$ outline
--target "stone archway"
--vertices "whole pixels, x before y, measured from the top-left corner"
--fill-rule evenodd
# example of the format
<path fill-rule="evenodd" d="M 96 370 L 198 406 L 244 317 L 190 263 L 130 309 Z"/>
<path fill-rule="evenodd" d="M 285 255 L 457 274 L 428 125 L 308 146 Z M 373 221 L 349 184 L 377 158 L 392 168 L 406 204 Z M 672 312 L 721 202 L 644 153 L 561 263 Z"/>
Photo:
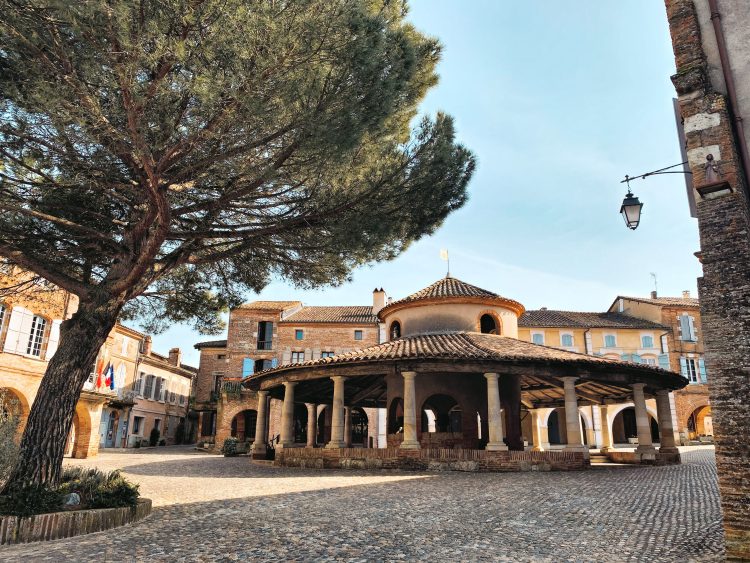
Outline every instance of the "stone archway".
<path fill-rule="evenodd" d="M 71 457 L 76 458 L 86 458 L 96 454 L 98 452 L 99 440 L 99 435 L 92 426 L 92 420 L 91 413 L 80 401 L 76 406 L 74 421 L 75 425 L 71 425 L 74 430 L 72 440 L 72 446 Z"/>
<path fill-rule="evenodd" d="M 359 446 L 368 447 L 369 425 L 369 420 L 366 412 L 361 407 L 351 407 L 351 442 L 352 446 Z"/>
<path fill-rule="evenodd" d="M 548 443 L 552 446 L 568 445 L 565 408 L 560 407 L 552 409 L 548 410 L 546 422 Z M 588 433 L 587 429 L 591 428 L 592 423 L 591 419 L 585 416 L 579 407 L 579 414 L 580 426 L 582 434 L 581 439 L 581 444 L 588 445 Z"/>
<path fill-rule="evenodd" d="M 424 401 L 421 410 L 421 441 L 425 447 L 455 447 L 463 444 L 463 410 L 459 402 L 450 395 L 442 394 L 435 394 L 430 396 Z"/>
<path fill-rule="evenodd" d="M 234 416 L 231 423 L 231 436 L 236 438 L 240 442 L 253 442 L 255 438 L 255 434 L 257 421 L 257 410 L 253 409 L 245 409 Z"/>
<path fill-rule="evenodd" d="M 305 444 L 307 441 L 308 413 L 306 405 L 301 403 L 294 403 L 293 420 L 293 437 L 294 443 L 300 443 Z"/>
<path fill-rule="evenodd" d="M 17 428 L 16 433 L 19 439 L 24 430 L 30 410 L 30 402 L 26 396 L 20 391 L 14 388 L 8 387 L 0 387 L 0 410 L 11 415 L 17 419 Z"/>
<path fill-rule="evenodd" d="M 634 445 L 637 441 L 638 435 L 635 414 L 635 408 L 632 406 L 625 406 L 619 409 L 612 418 L 611 427 L 612 444 L 621 444 Z M 659 443 L 660 439 L 658 423 L 656 419 L 651 412 L 648 412 L 651 432 L 651 438 L 653 443 Z"/>
<path fill-rule="evenodd" d="M 688 430 L 688 436 L 690 440 L 696 440 L 703 436 L 713 436 L 713 429 L 711 411 L 711 407 L 706 404 L 693 410 L 688 418 L 688 422 L 687 426 Z"/>

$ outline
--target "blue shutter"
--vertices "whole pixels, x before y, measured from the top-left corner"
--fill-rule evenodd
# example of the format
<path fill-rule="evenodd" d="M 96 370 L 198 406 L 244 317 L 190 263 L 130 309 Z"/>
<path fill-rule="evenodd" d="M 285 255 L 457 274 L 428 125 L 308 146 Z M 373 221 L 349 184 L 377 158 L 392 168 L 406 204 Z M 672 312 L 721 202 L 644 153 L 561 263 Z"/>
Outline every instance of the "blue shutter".
<path fill-rule="evenodd" d="M 250 358 L 244 358 L 242 366 L 242 377 L 245 378 L 253 374 L 254 368 L 254 360 Z"/>
<path fill-rule="evenodd" d="M 632 362 L 640 364 L 640 363 L 644 363 L 641 356 L 638 354 L 634 353 L 631 357 L 632 358 Z"/>
<path fill-rule="evenodd" d="M 627 362 L 628 362 L 632 361 L 631 356 L 630 354 L 622 354 L 621 356 L 621 360 Z"/>
<path fill-rule="evenodd" d="M 659 355 L 658 360 L 659 367 L 666 370 L 670 370 L 669 355 L 667 354 L 663 354 Z"/>
<path fill-rule="evenodd" d="M 684 377 L 689 380 L 689 377 L 687 369 L 687 362 L 685 357 L 680 357 L 680 371 L 683 377 Z"/>
<path fill-rule="evenodd" d="M 701 357 L 698 361 L 699 372 L 700 376 L 700 380 L 703 384 L 707 383 L 707 376 L 705 364 L 704 360 Z"/>
<path fill-rule="evenodd" d="M 690 319 L 688 315 L 684 314 L 680 316 L 681 340 L 686 341 L 692 341 L 692 333 Z"/>
<path fill-rule="evenodd" d="M 278 364 L 278 360 L 275 356 L 271 361 L 271 366 L 272 368 L 276 368 Z"/>

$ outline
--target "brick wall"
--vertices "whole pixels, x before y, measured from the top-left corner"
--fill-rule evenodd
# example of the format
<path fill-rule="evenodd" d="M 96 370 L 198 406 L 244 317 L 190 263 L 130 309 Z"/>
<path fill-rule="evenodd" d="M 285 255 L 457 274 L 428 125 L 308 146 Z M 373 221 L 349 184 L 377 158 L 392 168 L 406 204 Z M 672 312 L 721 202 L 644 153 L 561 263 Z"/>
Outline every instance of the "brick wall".
<path fill-rule="evenodd" d="M 750 558 L 750 482 L 747 465 L 750 424 L 750 337 L 750 209 L 746 195 L 746 180 L 738 154 L 732 122 L 725 97 L 712 89 L 701 40 L 702 34 L 693 0 L 665 0 L 678 73 L 672 79 L 679 96 L 679 108 L 683 119 L 705 124 L 687 132 L 687 147 L 694 185 L 699 186 L 705 183 L 705 153 L 712 152 L 724 178 L 733 189 L 732 193 L 707 200 L 696 195 L 703 270 L 699 285 L 704 333 L 706 363 L 711 379 L 710 390 L 718 472 L 728 559 Z M 748 22 L 723 21 L 722 25 L 742 25 Z"/>
<path fill-rule="evenodd" d="M 211 394 L 214 390 L 214 374 L 219 373 L 226 373 L 228 369 L 227 352 L 225 348 L 201 348 L 200 353 L 199 368 L 193 384 L 193 393 L 196 403 L 203 403 L 211 401 Z"/>

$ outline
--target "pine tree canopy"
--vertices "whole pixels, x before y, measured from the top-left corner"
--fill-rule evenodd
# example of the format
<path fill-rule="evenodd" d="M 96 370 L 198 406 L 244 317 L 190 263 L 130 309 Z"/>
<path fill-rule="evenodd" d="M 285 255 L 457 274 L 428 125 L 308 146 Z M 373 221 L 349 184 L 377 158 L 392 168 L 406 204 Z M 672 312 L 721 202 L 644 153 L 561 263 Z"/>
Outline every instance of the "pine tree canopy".
<path fill-rule="evenodd" d="M 0 255 L 88 301 L 128 301 L 129 313 L 158 321 L 189 320 L 204 332 L 219 329 L 217 312 L 236 304 L 248 290 L 259 291 L 275 276 L 305 287 L 342 283 L 357 265 L 393 258 L 415 240 L 434 231 L 450 212 L 463 205 L 475 162 L 471 152 L 456 142 L 451 117 L 417 118 L 418 105 L 437 78 L 434 70 L 440 55 L 439 42 L 416 31 L 405 19 L 407 7 L 403 0 L 80 0 L 0 1 Z"/>

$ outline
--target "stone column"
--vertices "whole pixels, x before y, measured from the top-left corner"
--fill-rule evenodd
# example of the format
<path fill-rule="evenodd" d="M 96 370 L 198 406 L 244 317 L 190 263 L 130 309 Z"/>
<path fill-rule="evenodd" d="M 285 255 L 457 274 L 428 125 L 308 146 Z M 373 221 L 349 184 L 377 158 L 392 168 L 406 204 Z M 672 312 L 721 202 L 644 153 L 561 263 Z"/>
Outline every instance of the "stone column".
<path fill-rule="evenodd" d="M 346 447 L 349 448 L 352 446 L 352 428 L 351 419 L 352 407 L 344 407 L 344 439 Z"/>
<path fill-rule="evenodd" d="M 255 438 L 252 448 L 252 454 L 253 458 L 264 458 L 267 450 L 266 442 L 267 438 L 267 401 L 268 391 L 261 390 L 257 392 L 258 398 Z"/>
<path fill-rule="evenodd" d="M 332 376 L 331 378 L 334 384 L 334 392 L 332 406 L 331 439 L 325 447 L 331 449 L 345 447 L 344 436 L 344 383 L 346 378 L 342 376 Z"/>
<path fill-rule="evenodd" d="M 307 428 L 307 442 L 306 446 L 309 448 L 314 448 L 316 444 L 317 428 L 317 405 L 312 403 L 306 403 L 308 417 Z"/>
<path fill-rule="evenodd" d="M 294 389 L 297 382 L 284 382 L 285 392 L 282 407 L 280 441 L 277 447 L 282 449 L 294 446 Z"/>
<path fill-rule="evenodd" d="M 612 435 L 608 418 L 608 405 L 600 405 L 599 410 L 601 414 L 601 431 L 602 441 L 600 449 L 601 453 L 605 453 L 613 447 Z"/>
<path fill-rule="evenodd" d="M 400 448 L 405 449 L 420 449 L 420 445 L 417 438 L 417 423 L 416 400 L 415 382 L 416 372 L 411 371 L 401 372 L 404 380 L 403 392 L 404 410 L 404 436 Z"/>
<path fill-rule="evenodd" d="M 549 449 L 548 426 L 547 428 L 546 418 L 548 415 L 547 409 L 531 409 L 532 421 L 532 432 L 533 446 L 532 451 L 544 451 Z"/>
<path fill-rule="evenodd" d="M 569 451 L 582 451 L 587 452 L 588 448 L 582 444 L 581 433 L 580 415 L 578 409 L 577 398 L 575 388 L 576 377 L 562 377 L 564 383 L 565 411 L 567 440 L 567 444 L 564 450 Z"/>
<path fill-rule="evenodd" d="M 524 449 L 521 427 L 521 393 L 520 376 L 511 374 L 506 374 L 499 380 L 501 399 L 501 407 L 503 410 L 503 427 L 508 448 L 515 451 L 523 451 Z"/>
<path fill-rule="evenodd" d="M 508 448 L 503 441 L 503 417 L 499 392 L 498 373 L 485 373 L 484 376 L 487 381 L 488 413 L 488 422 L 489 440 L 486 446 L 486 450 L 493 451 L 507 451 Z"/>
<path fill-rule="evenodd" d="M 668 390 L 658 390 L 656 394 L 657 414 L 660 433 L 660 446 L 659 451 L 663 453 L 676 453 L 679 451 L 676 446 L 674 431 L 672 423 L 672 417 L 671 408 Z"/>
<path fill-rule="evenodd" d="M 649 416 L 646 407 L 644 392 L 644 383 L 631 384 L 633 391 L 633 398 L 635 411 L 638 440 L 639 444 L 635 451 L 639 453 L 654 453 L 655 449 L 652 442 Z"/>

